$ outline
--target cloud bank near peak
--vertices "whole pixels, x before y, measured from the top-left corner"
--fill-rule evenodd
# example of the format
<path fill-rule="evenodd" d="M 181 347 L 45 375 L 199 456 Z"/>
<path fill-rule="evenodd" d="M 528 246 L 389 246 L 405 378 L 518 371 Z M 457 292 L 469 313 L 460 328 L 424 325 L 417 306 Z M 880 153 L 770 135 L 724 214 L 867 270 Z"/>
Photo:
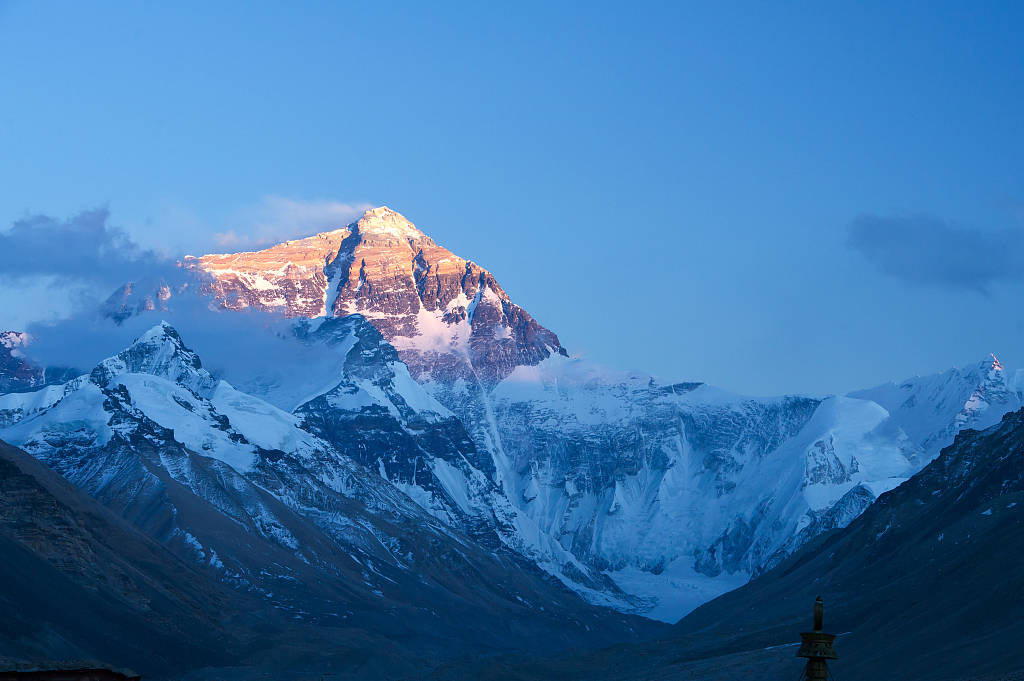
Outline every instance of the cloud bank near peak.
<path fill-rule="evenodd" d="M 31 322 L 66 317 L 71 310 L 93 308 L 125 284 L 143 281 L 173 283 L 183 276 L 178 264 L 183 253 L 234 252 L 262 248 L 272 244 L 347 226 L 373 205 L 366 203 L 324 199 L 306 200 L 268 194 L 251 205 L 233 210 L 225 218 L 214 221 L 202 218 L 181 207 L 170 206 L 159 219 L 141 222 L 129 231 L 113 224 L 107 207 L 86 210 L 65 219 L 40 214 L 18 220 L 0 233 L 0 330 L 25 328 Z"/>
<path fill-rule="evenodd" d="M 113 286 L 131 280 L 143 271 L 166 266 L 167 262 L 153 251 L 143 248 L 122 230 L 109 224 L 109 210 L 101 208 L 82 212 L 65 220 L 39 215 L 16 221 L 11 228 L 0 233 L 0 280 L 8 283 L 16 279 L 39 277 L 51 277 L 62 283 L 79 282 Z"/>

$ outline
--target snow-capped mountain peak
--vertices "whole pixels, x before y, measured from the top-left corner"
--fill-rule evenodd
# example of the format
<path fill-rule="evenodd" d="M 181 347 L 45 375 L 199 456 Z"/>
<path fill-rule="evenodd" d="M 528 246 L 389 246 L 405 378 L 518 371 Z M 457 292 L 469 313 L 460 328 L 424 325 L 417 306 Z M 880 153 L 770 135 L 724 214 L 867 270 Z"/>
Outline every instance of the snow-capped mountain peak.
<path fill-rule="evenodd" d="M 951 443 L 956 433 L 965 428 L 981 429 L 996 423 L 1004 413 L 1020 408 L 1022 403 L 1017 374 L 1006 371 L 995 355 L 991 354 L 983 360 L 968 366 L 950 369 L 941 373 L 907 379 L 899 383 L 889 383 L 865 390 L 854 392 L 849 396 L 875 401 L 889 411 L 894 420 L 923 451 L 923 464 L 935 457 L 943 447 Z"/>
<path fill-rule="evenodd" d="M 991 352 L 991 357 L 992 361 L 991 364 L 991 368 L 994 370 L 1003 371 L 1003 366 L 995 355 Z"/>
<path fill-rule="evenodd" d="M 284 243 L 259 251 L 185 258 L 183 266 L 207 279 L 197 289 L 213 297 L 218 306 L 228 309 L 257 309 L 301 318 L 338 317 L 359 313 L 369 320 L 397 349 L 415 377 L 493 383 L 509 375 L 516 366 L 532 366 L 553 354 L 566 354 L 556 335 L 536 322 L 526 311 L 515 304 L 490 272 L 440 246 L 404 216 L 385 205 L 366 211 L 360 219 L 344 228 Z M 123 302 L 121 308 L 134 309 Z"/>
<path fill-rule="evenodd" d="M 411 222 L 401 214 L 385 206 L 381 206 L 366 211 L 362 217 L 355 224 L 356 229 L 363 234 L 385 235 L 410 239 L 421 239 L 426 236 Z"/>
<path fill-rule="evenodd" d="M 986 427 L 1000 418 L 1008 410 L 1004 407 L 1016 405 L 1020 400 L 1019 396 L 1010 389 L 1003 367 L 993 353 L 991 359 L 983 361 L 978 368 L 982 378 L 976 386 L 953 421 L 956 431 L 969 427 Z M 986 414 L 991 408 L 992 414 Z"/>
<path fill-rule="evenodd" d="M 141 336 L 128 348 L 105 360 L 95 367 L 92 373 L 92 380 L 99 385 L 104 386 L 117 376 L 128 373 L 155 375 L 186 387 L 198 395 L 209 395 L 216 386 L 217 380 L 204 368 L 198 355 L 186 346 L 177 331 L 164 320 Z"/>

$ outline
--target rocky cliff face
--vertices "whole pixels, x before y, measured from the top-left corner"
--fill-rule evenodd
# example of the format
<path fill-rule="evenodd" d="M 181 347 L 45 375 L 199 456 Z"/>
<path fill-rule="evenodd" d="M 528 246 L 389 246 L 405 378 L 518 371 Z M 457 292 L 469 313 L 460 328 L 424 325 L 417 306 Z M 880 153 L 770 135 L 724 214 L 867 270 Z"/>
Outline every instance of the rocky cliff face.
<path fill-rule="evenodd" d="M 279 311 L 291 317 L 317 317 L 325 313 L 328 281 L 324 270 L 337 259 L 342 242 L 351 235 L 351 229 L 347 228 L 319 234 L 300 240 L 289 241 L 262 251 L 231 254 L 215 254 L 198 257 L 186 256 L 184 263 L 188 268 L 210 274 L 213 280 L 206 285 L 220 304 L 230 309 L 250 308 Z"/>
<path fill-rule="evenodd" d="M 291 317 L 343 316 L 357 312 L 370 320 L 395 347 L 418 379 L 426 375 L 445 382 L 472 377 L 492 384 L 508 375 L 518 365 L 532 365 L 554 353 L 564 353 L 556 335 L 536 323 L 525 310 L 515 305 L 489 272 L 439 246 L 399 213 L 384 207 L 368 210 L 360 220 L 341 229 L 256 252 L 186 258 L 185 265 L 214 279 L 207 285 L 219 304 L 231 309 L 253 308 L 281 312 Z"/>

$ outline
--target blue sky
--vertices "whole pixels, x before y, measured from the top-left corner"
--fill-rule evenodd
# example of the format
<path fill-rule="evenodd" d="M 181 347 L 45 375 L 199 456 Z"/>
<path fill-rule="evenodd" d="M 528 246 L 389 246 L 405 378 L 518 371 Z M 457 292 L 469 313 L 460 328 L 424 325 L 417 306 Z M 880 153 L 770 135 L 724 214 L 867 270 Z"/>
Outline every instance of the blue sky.
<path fill-rule="evenodd" d="M 514 298 L 575 351 L 612 366 L 650 371 L 668 380 L 701 380 L 752 394 L 843 391 L 979 360 L 992 350 L 1008 365 L 1024 367 L 1024 205 L 1023 48 L 1015 31 L 1024 20 L 1020 3 L 568 3 L 34 3 L 0 1 L 0 230 L 38 214 L 60 221 L 100 207 L 140 248 L 171 256 L 311 232 L 365 205 L 389 204 L 450 249 L 489 268 Z M 66 310 L 69 280 L 95 281 L 64 255 L 25 274 L 16 264 L 18 242 L 10 236 L 0 257 L 0 327 Z M 54 238 L 56 251 L 78 243 Z M 87 257 L 80 268 L 103 266 Z"/>

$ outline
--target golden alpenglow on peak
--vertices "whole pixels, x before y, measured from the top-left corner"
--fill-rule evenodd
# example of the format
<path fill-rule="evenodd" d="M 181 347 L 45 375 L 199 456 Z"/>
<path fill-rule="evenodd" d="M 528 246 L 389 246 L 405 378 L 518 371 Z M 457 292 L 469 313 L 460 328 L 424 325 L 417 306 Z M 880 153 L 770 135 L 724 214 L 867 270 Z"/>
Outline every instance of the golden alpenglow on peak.
<path fill-rule="evenodd" d="M 403 238 L 410 238 L 417 239 L 426 236 L 415 225 L 401 214 L 385 206 L 381 206 L 366 211 L 362 217 L 357 221 L 356 226 L 361 233 L 388 235 Z"/>
<path fill-rule="evenodd" d="M 517 364 L 535 364 L 554 352 L 565 354 L 555 334 L 536 323 L 526 311 L 515 305 L 488 271 L 438 245 L 401 214 L 384 205 L 366 211 L 359 220 L 345 228 L 280 244 L 257 252 L 209 255 L 187 259 L 185 264 L 213 278 L 203 291 L 214 296 L 221 307 L 232 309 L 253 309 L 281 313 L 289 317 L 341 317 L 355 313 L 365 316 L 396 348 L 417 375 L 435 372 L 434 361 L 439 352 L 448 358 L 442 363 L 447 373 L 497 380 L 508 375 Z"/>

